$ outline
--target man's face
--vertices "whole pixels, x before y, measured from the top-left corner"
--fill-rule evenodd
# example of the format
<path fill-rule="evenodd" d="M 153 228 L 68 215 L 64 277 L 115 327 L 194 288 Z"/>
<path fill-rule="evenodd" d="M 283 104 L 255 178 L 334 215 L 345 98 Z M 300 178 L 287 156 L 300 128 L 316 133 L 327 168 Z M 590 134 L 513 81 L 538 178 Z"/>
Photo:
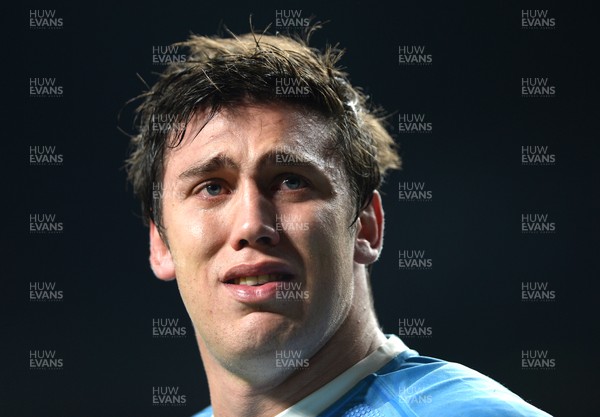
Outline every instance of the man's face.
<path fill-rule="evenodd" d="M 191 123 L 180 146 L 168 150 L 165 159 L 164 190 L 162 209 L 168 251 L 163 244 L 168 266 L 171 261 L 183 301 L 193 322 L 203 356 L 210 355 L 226 368 L 239 371 L 240 366 L 251 367 L 250 362 L 273 368 L 276 350 L 302 350 L 302 358 L 309 358 L 334 334 L 344 320 L 352 303 L 354 290 L 353 267 L 355 228 L 349 228 L 354 208 L 340 161 L 326 150 L 331 144 L 330 128 L 322 117 L 289 105 L 247 105 L 220 112 L 198 133 L 204 121 L 202 114 Z M 153 251 L 162 244 L 157 233 L 152 233 Z"/>

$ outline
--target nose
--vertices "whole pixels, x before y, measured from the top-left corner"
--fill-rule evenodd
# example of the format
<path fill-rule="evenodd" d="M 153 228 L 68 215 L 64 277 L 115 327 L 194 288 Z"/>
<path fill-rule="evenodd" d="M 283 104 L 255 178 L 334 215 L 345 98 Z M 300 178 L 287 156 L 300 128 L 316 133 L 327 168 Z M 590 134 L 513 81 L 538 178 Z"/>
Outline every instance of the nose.
<path fill-rule="evenodd" d="M 275 225 L 276 221 L 275 210 L 271 202 L 263 195 L 255 184 L 247 184 L 239 188 L 238 192 L 236 204 L 232 205 L 232 220 L 230 238 L 230 245 L 236 250 L 240 250 L 245 247 L 253 247 L 257 248 L 274 246 L 279 243 L 280 237 Z"/>

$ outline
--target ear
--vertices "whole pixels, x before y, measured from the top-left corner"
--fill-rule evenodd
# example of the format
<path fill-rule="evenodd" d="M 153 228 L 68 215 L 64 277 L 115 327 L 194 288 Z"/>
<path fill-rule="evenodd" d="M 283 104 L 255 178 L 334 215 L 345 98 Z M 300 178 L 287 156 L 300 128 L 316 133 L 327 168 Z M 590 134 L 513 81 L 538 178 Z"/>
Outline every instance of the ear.
<path fill-rule="evenodd" d="M 361 264 L 367 265 L 375 262 L 378 258 L 382 248 L 383 242 L 384 220 L 384 214 L 380 195 L 376 189 L 373 193 L 373 197 L 370 203 L 361 213 L 358 220 L 358 226 L 356 240 L 355 239 L 354 261 Z"/>
<path fill-rule="evenodd" d="M 175 267 L 170 250 L 164 242 L 156 226 L 153 221 L 150 221 L 150 264 L 153 271 L 157 278 L 167 281 L 175 279 Z"/>

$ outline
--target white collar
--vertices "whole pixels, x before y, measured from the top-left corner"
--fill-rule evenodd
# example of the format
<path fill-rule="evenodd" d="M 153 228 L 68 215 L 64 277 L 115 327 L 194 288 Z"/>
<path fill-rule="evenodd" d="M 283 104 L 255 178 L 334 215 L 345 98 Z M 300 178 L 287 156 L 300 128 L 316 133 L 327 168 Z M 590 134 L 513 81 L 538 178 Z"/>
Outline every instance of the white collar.
<path fill-rule="evenodd" d="M 390 335 L 387 341 L 376 350 L 331 381 L 319 389 L 287 409 L 276 415 L 275 417 L 315 417 L 343 396 L 361 380 L 380 369 L 399 354 L 409 349 L 396 335 Z"/>

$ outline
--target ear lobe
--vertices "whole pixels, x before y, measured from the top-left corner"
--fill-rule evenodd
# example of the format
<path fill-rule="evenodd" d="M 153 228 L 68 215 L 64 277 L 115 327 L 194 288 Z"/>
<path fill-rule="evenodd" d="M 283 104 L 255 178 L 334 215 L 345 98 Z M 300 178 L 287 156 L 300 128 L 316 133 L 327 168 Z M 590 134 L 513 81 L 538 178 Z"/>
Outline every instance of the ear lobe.
<path fill-rule="evenodd" d="M 150 223 L 150 265 L 156 277 L 162 280 L 167 281 L 175 279 L 175 266 L 169 249 L 161 237 L 157 227 L 152 220 Z"/>
<path fill-rule="evenodd" d="M 367 265 L 375 262 L 378 258 L 382 248 L 383 242 L 384 218 L 381 197 L 376 189 L 373 193 L 373 197 L 370 203 L 361 213 L 358 220 L 358 228 L 355 242 L 354 261 L 361 264 Z"/>

